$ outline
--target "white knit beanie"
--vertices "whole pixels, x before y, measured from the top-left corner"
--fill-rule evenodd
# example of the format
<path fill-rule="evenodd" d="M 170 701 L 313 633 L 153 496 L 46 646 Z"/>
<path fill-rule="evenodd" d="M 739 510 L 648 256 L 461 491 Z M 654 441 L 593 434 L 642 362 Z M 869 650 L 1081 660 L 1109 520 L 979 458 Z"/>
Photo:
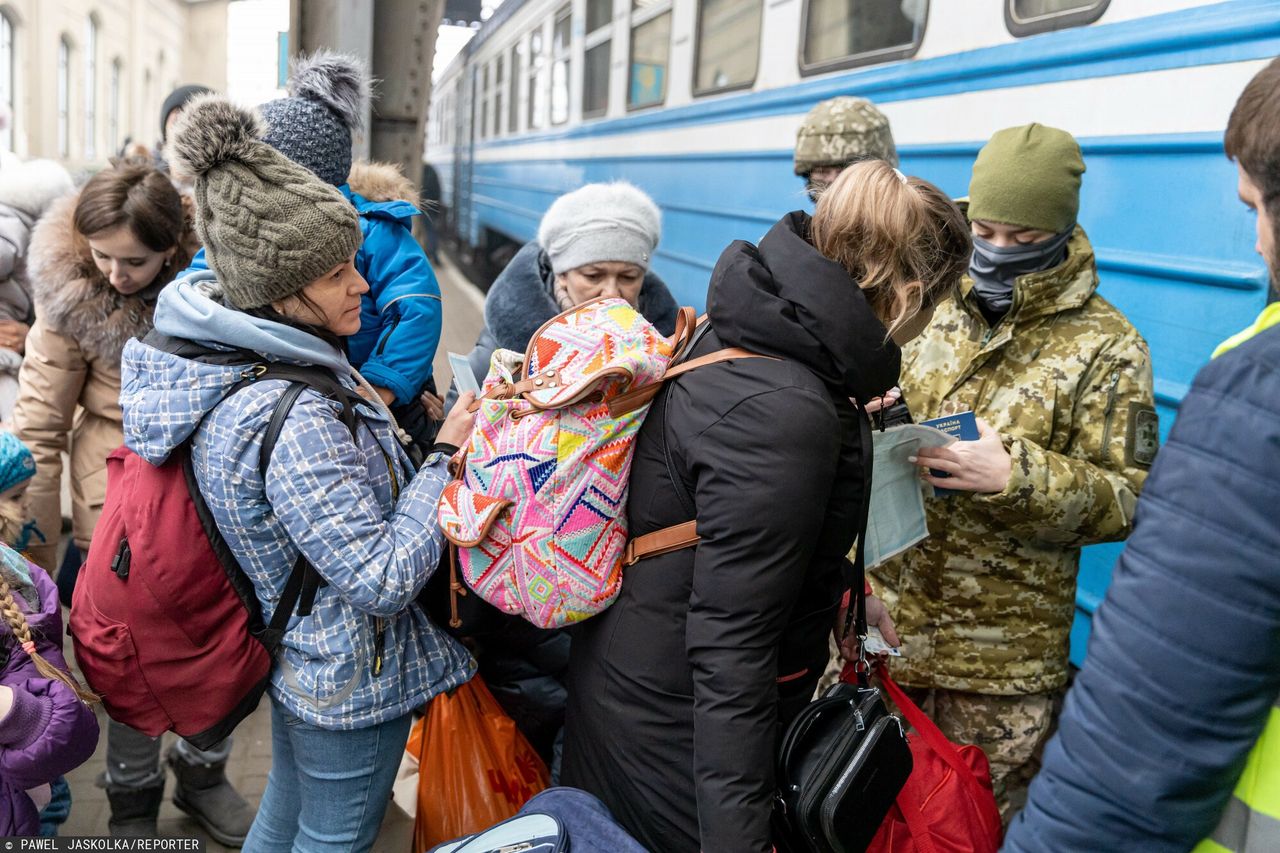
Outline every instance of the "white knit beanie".
<path fill-rule="evenodd" d="M 545 213 L 538 230 L 538 242 L 550 259 L 553 271 L 557 275 L 588 264 L 612 261 L 634 263 L 647 271 L 661 234 L 660 211 L 651 198 L 629 182 L 590 183 L 558 198 Z"/>

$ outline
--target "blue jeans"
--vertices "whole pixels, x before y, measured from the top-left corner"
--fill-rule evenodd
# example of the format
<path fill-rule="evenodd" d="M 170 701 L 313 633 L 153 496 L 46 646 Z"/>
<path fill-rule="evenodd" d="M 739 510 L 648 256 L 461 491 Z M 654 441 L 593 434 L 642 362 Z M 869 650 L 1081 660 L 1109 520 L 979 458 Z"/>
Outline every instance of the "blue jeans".
<path fill-rule="evenodd" d="M 305 723 L 272 700 L 272 765 L 261 804 L 243 848 L 246 853 L 273 853 L 325 851 L 363 851 L 371 849 L 390 800 L 391 790 L 410 729 L 411 713 L 371 728 L 348 731 L 327 730 Z"/>

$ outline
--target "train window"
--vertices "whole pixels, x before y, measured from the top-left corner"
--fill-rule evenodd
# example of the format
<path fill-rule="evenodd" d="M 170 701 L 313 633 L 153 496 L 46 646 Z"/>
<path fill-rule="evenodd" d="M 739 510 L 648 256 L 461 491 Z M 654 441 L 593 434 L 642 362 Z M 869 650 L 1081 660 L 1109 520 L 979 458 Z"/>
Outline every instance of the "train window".
<path fill-rule="evenodd" d="M 553 61 L 551 79 L 550 119 L 553 126 L 567 122 L 569 117 L 570 56 L 569 51 L 571 28 L 571 7 L 565 6 L 557 13 L 554 24 L 553 47 Z"/>
<path fill-rule="evenodd" d="M 694 95 L 702 95 L 750 86 L 754 81 L 758 70 L 763 5 L 761 0 L 699 0 L 695 64 Z"/>
<path fill-rule="evenodd" d="M 611 40 L 606 40 L 585 51 L 583 67 L 583 118 L 589 118 L 601 116 L 607 112 L 608 104 L 610 72 Z"/>
<path fill-rule="evenodd" d="M 612 16 L 612 0 L 587 0 L 586 7 L 586 32 L 591 33 L 610 23 Z"/>
<path fill-rule="evenodd" d="M 801 48 L 800 69 L 802 74 L 812 74 L 850 66 L 869 64 L 912 56 L 919 49 L 927 20 L 928 0 L 807 0 L 804 12 L 804 40 Z"/>
<path fill-rule="evenodd" d="M 1099 19 L 1109 5 L 1109 0 L 1005 0 L 1005 17 L 1006 25 L 1011 34 L 1018 37 L 1089 24 Z"/>
<path fill-rule="evenodd" d="M 495 70 L 493 80 L 493 99 L 494 103 L 493 118 L 493 130 L 495 136 L 502 134 L 502 123 L 504 115 L 504 103 L 503 99 L 506 82 L 504 71 L 504 55 L 500 54 L 495 61 Z"/>
<path fill-rule="evenodd" d="M 568 50 L 571 36 L 571 10 L 570 6 L 565 6 L 556 14 L 553 39 L 553 50 L 558 54 Z"/>
<path fill-rule="evenodd" d="M 530 130 L 539 129 L 545 125 L 546 120 L 544 64 L 543 34 L 541 28 L 531 31 L 529 61 L 527 73 L 528 95 L 528 112 L 527 125 Z"/>
<path fill-rule="evenodd" d="M 628 108 L 633 109 L 659 105 L 665 102 L 668 64 L 670 49 L 671 12 L 667 11 L 632 28 L 631 53 L 628 99 Z"/>
<path fill-rule="evenodd" d="M 508 120 L 507 128 L 509 133 L 515 133 L 519 131 L 519 116 L 520 66 L 521 45 L 518 43 L 511 48 L 508 81 Z"/>

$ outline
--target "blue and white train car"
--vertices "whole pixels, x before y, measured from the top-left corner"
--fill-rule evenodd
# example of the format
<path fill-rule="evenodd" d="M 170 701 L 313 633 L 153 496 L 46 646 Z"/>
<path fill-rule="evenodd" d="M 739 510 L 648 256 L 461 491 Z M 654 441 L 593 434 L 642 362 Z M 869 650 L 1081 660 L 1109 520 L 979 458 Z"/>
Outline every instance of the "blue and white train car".
<path fill-rule="evenodd" d="M 796 129 L 813 103 L 841 93 L 870 97 L 889 116 L 905 172 L 926 177 L 957 197 L 966 193 L 970 167 L 980 145 L 997 129 L 1034 121 L 1067 129 L 1081 141 L 1086 162 L 1080 219 L 1096 247 L 1104 295 L 1128 315 L 1152 345 L 1161 422 L 1166 431 L 1191 380 L 1218 342 L 1251 322 L 1268 300 L 1267 271 L 1253 250 L 1253 221 L 1235 196 L 1234 166 L 1223 155 L 1222 136 L 1232 104 L 1246 82 L 1280 50 L 1280 2 L 1270 0 L 799 0 L 506 0 L 438 83 L 430 118 L 427 160 L 439 169 L 453 226 L 461 241 L 485 253 L 532 239 L 543 212 L 555 197 L 586 182 L 626 178 L 648 191 L 663 209 L 663 235 L 654 265 L 683 303 L 702 307 L 709 273 L 722 248 L 735 238 L 756 240 L 785 211 L 809 205 L 790 163 Z M 1089 616 L 1103 594 L 1119 545 L 1089 548 L 1082 567 L 1073 658 L 1081 659 Z"/>

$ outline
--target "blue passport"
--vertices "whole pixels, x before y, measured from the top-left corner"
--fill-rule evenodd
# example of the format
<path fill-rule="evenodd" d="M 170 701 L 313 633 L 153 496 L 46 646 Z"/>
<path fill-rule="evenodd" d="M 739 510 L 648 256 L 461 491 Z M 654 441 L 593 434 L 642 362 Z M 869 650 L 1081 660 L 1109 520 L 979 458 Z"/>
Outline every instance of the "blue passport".
<path fill-rule="evenodd" d="M 952 415 L 923 421 L 922 425 L 933 427 L 962 441 L 971 441 L 978 440 L 979 433 L 974 412 L 967 411 Z M 934 497 L 944 497 L 955 494 L 954 490 L 945 489 L 934 487 Z M 949 474 L 932 468 L 930 473 L 937 477 L 949 477 Z"/>

